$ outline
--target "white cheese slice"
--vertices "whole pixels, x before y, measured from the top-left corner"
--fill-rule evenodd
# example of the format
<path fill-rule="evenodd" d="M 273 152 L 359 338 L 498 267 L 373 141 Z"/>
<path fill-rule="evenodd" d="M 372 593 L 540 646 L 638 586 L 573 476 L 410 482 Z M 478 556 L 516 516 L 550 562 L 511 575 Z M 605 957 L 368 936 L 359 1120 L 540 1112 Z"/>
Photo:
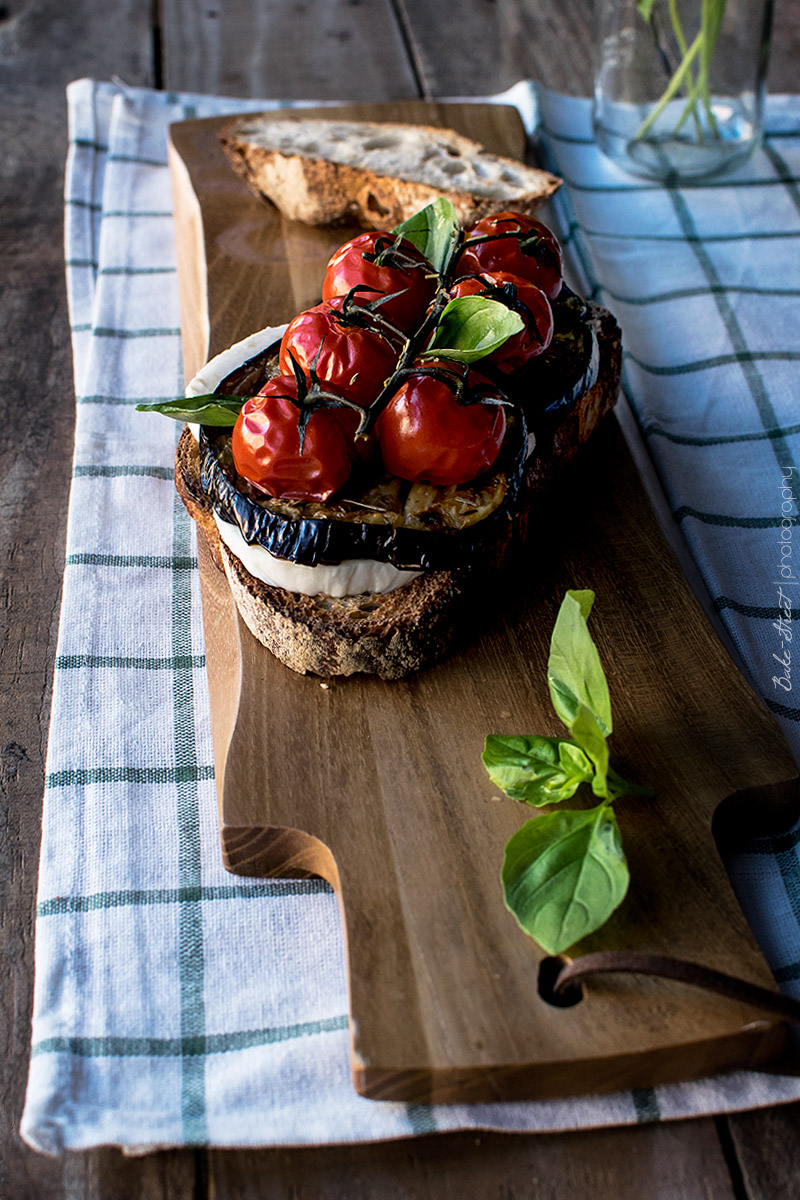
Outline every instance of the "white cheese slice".
<path fill-rule="evenodd" d="M 310 566 L 278 558 L 260 545 L 247 543 L 237 525 L 223 521 L 215 512 L 214 517 L 221 539 L 252 576 L 267 584 L 311 596 L 322 594 L 333 597 L 374 593 L 386 594 L 410 582 L 418 575 L 420 571 L 402 570 L 389 563 L 364 559 L 350 559 L 334 565 L 321 564 Z"/>
<path fill-rule="evenodd" d="M 420 571 L 402 570 L 388 563 L 364 559 L 351 559 L 335 565 L 305 565 L 278 558 L 261 546 L 247 543 L 238 526 L 221 520 L 215 512 L 214 517 L 222 540 L 253 577 L 267 584 L 311 596 L 322 594 L 334 597 L 372 593 L 386 594 L 410 582 L 418 575 Z M 268 327 L 251 335 L 212 358 L 184 389 L 187 397 L 212 393 L 221 381 L 236 368 L 281 338 L 286 325 L 279 327 Z M 195 439 L 199 441 L 199 425 L 189 424 Z"/>
<path fill-rule="evenodd" d="M 208 361 L 185 387 L 185 396 L 190 397 L 213 393 L 216 388 L 225 377 L 252 357 L 282 338 L 288 325 L 275 327 L 267 327 L 252 334 L 223 351 Z M 196 440 L 199 440 L 199 424 L 189 423 L 189 427 Z"/>

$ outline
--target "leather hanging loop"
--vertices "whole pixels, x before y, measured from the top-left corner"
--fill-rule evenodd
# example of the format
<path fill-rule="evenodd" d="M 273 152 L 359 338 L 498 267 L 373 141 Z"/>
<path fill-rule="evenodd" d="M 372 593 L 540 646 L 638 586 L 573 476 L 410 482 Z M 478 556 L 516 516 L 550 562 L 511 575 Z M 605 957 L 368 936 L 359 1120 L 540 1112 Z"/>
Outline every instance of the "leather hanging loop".
<path fill-rule="evenodd" d="M 602 951 L 587 954 L 565 963 L 559 972 L 553 986 L 553 991 L 558 994 L 594 975 L 612 973 L 641 974 L 666 978 L 717 993 L 731 999 L 779 1016 L 788 1021 L 800 1024 L 800 1001 L 694 962 L 652 953 L 632 951 Z"/>

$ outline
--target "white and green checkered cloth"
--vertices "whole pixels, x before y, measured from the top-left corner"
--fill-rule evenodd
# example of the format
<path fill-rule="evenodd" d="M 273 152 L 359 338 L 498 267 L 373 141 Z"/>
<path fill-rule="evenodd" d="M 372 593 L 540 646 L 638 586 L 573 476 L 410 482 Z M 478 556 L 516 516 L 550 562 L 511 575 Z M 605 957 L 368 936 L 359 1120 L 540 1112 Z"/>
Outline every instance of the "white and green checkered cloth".
<path fill-rule="evenodd" d="M 350 1086 L 343 946 L 334 896 L 322 881 L 239 881 L 221 868 L 193 525 L 173 492 L 172 463 L 177 429 L 171 422 L 134 413 L 134 405 L 182 391 L 177 285 L 165 133 L 168 122 L 263 104 L 169 95 L 80 80 L 69 89 L 71 140 L 66 187 L 66 253 L 77 394 L 77 433 L 43 817 L 31 1068 L 22 1132 L 29 1144 L 48 1152 L 110 1144 L 131 1148 L 181 1145 L 268 1146 L 386 1139 L 452 1129 L 556 1130 L 671 1118 L 771 1104 L 800 1097 L 800 1080 L 754 1073 L 608 1096 L 522 1104 L 426 1107 L 364 1100 Z M 798 459 L 800 426 L 796 314 L 800 282 L 800 99 L 770 102 L 768 145 L 737 178 L 714 187 L 674 190 L 632 182 L 601 158 L 590 141 L 587 102 L 544 95 L 542 144 L 554 168 L 568 180 L 555 212 L 588 291 L 603 298 L 622 321 L 627 351 L 624 383 L 681 530 L 755 683 L 797 749 L 800 705 L 771 682 L 778 643 L 777 563 L 783 529 L 794 535 L 794 469 L 790 524 L 782 526 L 783 478 Z M 790 990 L 800 975 L 800 889 L 795 837 L 788 835 L 737 862 L 740 890 L 775 975 Z M 524 86 L 513 94 L 527 117 L 533 115 L 533 91 Z M 800 594 L 787 578 L 793 619 Z"/>

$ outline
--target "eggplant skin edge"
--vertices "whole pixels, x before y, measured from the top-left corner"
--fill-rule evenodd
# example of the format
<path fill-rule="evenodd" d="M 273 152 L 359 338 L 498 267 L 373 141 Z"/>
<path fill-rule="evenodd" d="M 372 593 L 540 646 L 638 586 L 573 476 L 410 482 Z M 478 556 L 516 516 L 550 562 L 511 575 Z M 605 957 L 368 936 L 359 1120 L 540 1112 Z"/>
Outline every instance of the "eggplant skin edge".
<path fill-rule="evenodd" d="M 485 556 L 505 534 L 518 504 L 526 469 L 527 429 L 523 414 L 513 409 L 509 416 L 509 431 L 498 468 L 504 472 L 507 482 L 506 496 L 486 518 L 462 530 L 422 530 L 398 525 L 284 516 L 254 502 L 238 489 L 222 468 L 204 428 L 200 429 L 200 466 L 202 487 L 220 518 L 238 526 L 247 542 L 260 545 L 276 557 L 306 565 L 335 565 L 347 559 L 369 559 L 389 563 L 399 569 L 432 571 L 462 568 Z"/>
<path fill-rule="evenodd" d="M 219 518 L 238 526 L 247 543 L 259 545 L 278 558 L 306 565 L 335 565 L 347 559 L 369 559 L 390 563 L 398 569 L 430 571 L 468 569 L 486 561 L 505 537 L 524 494 L 525 471 L 536 470 L 536 459 L 549 454 L 555 430 L 573 413 L 584 395 L 597 384 L 601 365 L 600 345 L 594 323 L 588 316 L 590 306 L 565 287 L 567 302 L 579 306 L 590 349 L 581 370 L 567 382 L 559 399 L 551 399 L 529 422 L 536 439 L 534 454 L 526 462 L 528 427 L 522 404 L 516 402 L 509 411 L 509 435 L 492 475 L 504 470 L 509 486 L 501 504 L 482 520 L 462 530 L 422 530 L 400 525 L 339 521 L 330 518 L 290 517 L 255 503 L 235 486 L 220 464 L 210 438 L 219 431 L 200 427 L 200 464 L 202 488 Z M 244 363 L 221 382 L 216 390 L 223 394 L 231 375 L 238 375 L 267 350 Z M 518 384 L 523 395 L 532 382 L 524 373 Z"/>

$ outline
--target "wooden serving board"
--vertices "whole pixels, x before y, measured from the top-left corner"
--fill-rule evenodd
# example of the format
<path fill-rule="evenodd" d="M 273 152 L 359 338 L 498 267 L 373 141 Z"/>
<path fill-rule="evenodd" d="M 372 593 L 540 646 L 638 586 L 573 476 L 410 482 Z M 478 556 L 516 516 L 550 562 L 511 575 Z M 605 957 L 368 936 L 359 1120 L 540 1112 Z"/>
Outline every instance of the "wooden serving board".
<path fill-rule="evenodd" d="M 798 807 L 798 785 L 765 786 L 796 773 L 777 727 L 733 666 L 691 594 L 658 528 L 619 428 L 612 417 L 552 496 L 525 563 L 511 579 L 499 580 L 491 606 L 475 614 L 474 637 L 444 662 L 402 682 L 362 677 L 329 680 L 294 675 L 257 644 L 236 614 L 225 579 L 201 551 L 201 573 L 223 856 L 229 870 L 247 875 L 323 875 L 339 895 L 348 944 L 353 1080 L 364 1096 L 421 1102 L 532 1098 L 644 1086 L 774 1060 L 783 1052 L 786 1031 L 779 1020 L 683 985 L 638 977 L 600 977 L 574 1008 L 555 1008 L 537 994 L 540 951 L 504 908 L 499 875 L 505 841 L 534 811 L 496 793 L 479 760 L 486 733 L 562 733 L 550 706 L 545 674 L 551 628 L 565 589 L 591 587 L 598 594 L 590 624 L 608 674 L 615 719 L 611 759 L 622 775 L 657 787 L 655 800 L 624 799 L 616 807 L 633 879 L 628 897 L 604 928 L 575 950 L 638 949 L 687 957 L 769 987 L 773 983 L 731 890 L 712 837 L 712 818 L 721 800 L 744 789 L 757 789 L 732 807 L 757 824 L 759 796 L 771 802 L 769 817 Z M 261 326 L 283 322 L 318 299 L 327 257 L 350 231 L 307 228 L 286 222 L 251 196 L 223 160 L 214 119 L 173 126 L 172 142 L 186 375 L 191 376 L 208 356 Z M 516 112 L 493 106 L 419 103 L 348 108 L 349 116 L 448 123 L 499 152 L 520 155 L 525 141 Z"/>

